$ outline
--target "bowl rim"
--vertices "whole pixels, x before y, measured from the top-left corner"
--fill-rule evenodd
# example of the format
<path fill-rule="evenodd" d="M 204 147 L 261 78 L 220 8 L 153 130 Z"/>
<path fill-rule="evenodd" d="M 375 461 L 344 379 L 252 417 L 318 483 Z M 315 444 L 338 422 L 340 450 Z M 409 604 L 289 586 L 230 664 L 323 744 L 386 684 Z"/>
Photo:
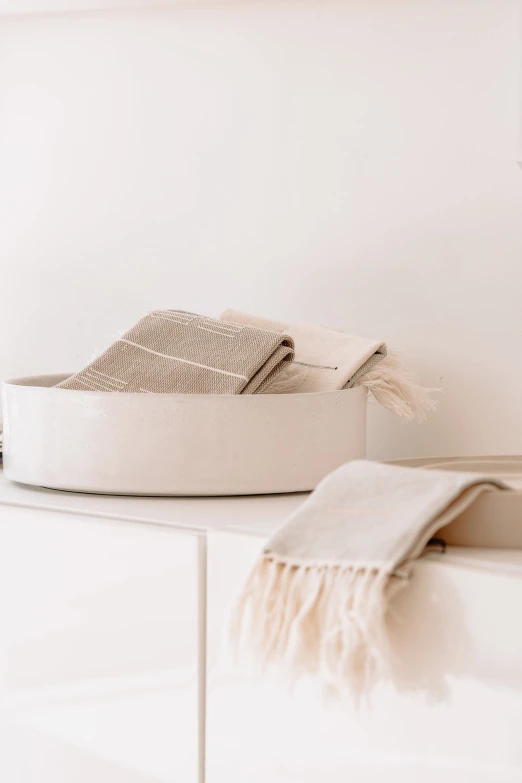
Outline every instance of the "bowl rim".
<path fill-rule="evenodd" d="M 160 398 L 209 399 L 213 400 L 222 399 L 237 399 L 247 400 L 272 399 L 276 398 L 282 400 L 301 398 L 333 397 L 341 395 L 345 396 L 347 392 L 358 392 L 361 396 L 367 393 L 367 389 L 361 385 L 347 389 L 307 392 L 298 392 L 267 394 L 188 394 L 161 392 L 150 392 L 145 394 L 140 392 L 126 392 L 122 394 L 127 398 Z M 7 379 L 1 382 L 2 387 L 30 389 L 41 393 L 54 392 L 64 393 L 77 397 L 86 395 L 90 397 L 94 396 L 111 399 L 115 397 L 115 392 L 91 390 L 61 389 L 56 389 L 54 385 L 40 385 L 37 381 L 55 379 L 57 383 L 70 377 L 75 373 L 48 373 Z"/>

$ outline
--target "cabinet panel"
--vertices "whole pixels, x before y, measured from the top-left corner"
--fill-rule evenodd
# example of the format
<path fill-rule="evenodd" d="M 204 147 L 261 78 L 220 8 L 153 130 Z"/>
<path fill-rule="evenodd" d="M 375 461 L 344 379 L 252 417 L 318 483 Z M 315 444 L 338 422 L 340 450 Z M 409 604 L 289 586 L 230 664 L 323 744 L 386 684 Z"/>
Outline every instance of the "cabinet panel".
<path fill-rule="evenodd" d="M 0 755 L 0 778 L 11 783 L 28 783 L 32 780 L 53 783 L 94 780 L 98 783 L 134 783 L 140 781 L 185 781 L 193 783 L 197 780 L 198 537 L 167 529 L 8 506 L 0 507 L 0 662 L 1 735 L 6 751 Z"/>
<path fill-rule="evenodd" d="M 423 560 L 416 565 L 413 582 L 394 604 L 390 631 L 395 654 L 394 685 L 378 686 L 368 703 L 325 701 L 310 683 L 300 685 L 291 695 L 278 686 L 243 674 L 219 658 L 220 631 L 228 610 L 264 540 L 227 534 L 212 534 L 209 538 L 208 606 L 209 630 L 207 728 L 207 783 L 324 783 L 399 781 L 403 783 L 495 783 L 522 780 L 522 750 L 518 736 L 522 715 L 522 632 L 512 613 L 522 601 L 522 563 L 517 552 L 510 570 L 492 559 L 486 567 L 467 562 L 466 555 Z"/>

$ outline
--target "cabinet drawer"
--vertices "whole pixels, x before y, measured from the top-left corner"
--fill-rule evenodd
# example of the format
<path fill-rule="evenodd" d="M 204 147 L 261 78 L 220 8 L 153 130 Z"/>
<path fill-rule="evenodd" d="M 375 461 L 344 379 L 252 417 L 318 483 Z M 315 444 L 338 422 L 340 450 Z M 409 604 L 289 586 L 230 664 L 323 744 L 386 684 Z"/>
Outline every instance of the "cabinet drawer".
<path fill-rule="evenodd" d="M 1 704 L 7 752 L 0 755 L 0 776 L 11 783 L 82 781 L 87 769 L 92 781 L 197 781 L 198 536 L 163 528 L 75 515 L 0 506 L 0 618 Z M 29 759 L 40 759 L 38 775 L 33 779 Z"/>

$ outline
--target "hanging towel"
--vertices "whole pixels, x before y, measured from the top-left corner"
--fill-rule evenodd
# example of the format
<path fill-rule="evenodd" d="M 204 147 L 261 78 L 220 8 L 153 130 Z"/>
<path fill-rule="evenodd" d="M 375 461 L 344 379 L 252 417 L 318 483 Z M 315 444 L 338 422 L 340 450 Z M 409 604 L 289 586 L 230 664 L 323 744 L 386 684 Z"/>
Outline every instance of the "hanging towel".
<path fill-rule="evenodd" d="M 248 651 L 262 667 L 279 668 L 293 680 L 304 673 L 318 676 L 322 682 L 338 689 L 367 690 L 378 677 L 386 673 L 390 660 L 385 620 L 389 603 L 396 591 L 407 585 L 414 561 L 423 551 L 436 532 L 456 518 L 485 491 L 509 488 L 502 482 L 477 474 L 407 468 L 354 460 L 329 475 L 276 533 L 262 553 L 249 578 L 233 615 L 231 629 L 233 645 L 239 653 Z"/>
<path fill-rule="evenodd" d="M 346 389 L 361 385 L 366 386 L 379 403 L 408 422 L 416 418 L 421 422 L 435 406 L 428 390 L 419 385 L 417 377 L 405 368 L 400 355 L 395 352 L 389 354 L 384 341 L 364 338 L 308 324 L 286 324 L 230 309 L 223 312 L 220 318 L 228 322 L 277 331 L 289 335 L 295 343 L 295 356 L 292 364 L 287 365 L 284 374 L 277 379 L 278 388 L 264 389 L 268 391 L 314 392 Z"/>
<path fill-rule="evenodd" d="M 258 394 L 276 378 L 286 364 L 292 361 L 294 355 L 292 338 L 285 334 L 260 328 L 235 324 L 180 311 L 162 310 L 148 314 L 84 369 L 57 386 L 66 389 L 125 392 L 152 392 L 190 394 Z"/>

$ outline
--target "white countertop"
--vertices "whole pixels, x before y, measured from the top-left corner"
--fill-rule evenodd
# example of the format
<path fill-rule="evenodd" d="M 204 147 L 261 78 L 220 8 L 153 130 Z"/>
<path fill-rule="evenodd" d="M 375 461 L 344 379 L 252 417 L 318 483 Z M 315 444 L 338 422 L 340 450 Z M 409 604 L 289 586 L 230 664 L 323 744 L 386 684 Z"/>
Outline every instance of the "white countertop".
<path fill-rule="evenodd" d="M 163 525 L 199 532 L 218 531 L 231 531 L 255 535 L 270 535 L 303 500 L 308 493 L 300 493 L 262 496 L 177 498 L 117 496 L 67 492 L 24 485 L 8 480 L 0 469 L 0 506 L 14 506 L 58 511 L 103 518 Z"/>
<path fill-rule="evenodd" d="M 0 469 L 0 506 L 41 509 L 105 519 L 166 526 L 195 533 L 233 533 L 264 537 L 270 536 L 299 505 L 307 497 L 307 493 L 258 496 L 192 498 L 188 497 L 171 498 L 100 495 L 67 492 L 24 485 L 8 480 Z M 511 550 L 449 547 L 445 554 L 431 553 L 422 559 L 426 562 L 440 562 L 453 565 L 513 573 L 522 576 L 522 550 Z"/>

